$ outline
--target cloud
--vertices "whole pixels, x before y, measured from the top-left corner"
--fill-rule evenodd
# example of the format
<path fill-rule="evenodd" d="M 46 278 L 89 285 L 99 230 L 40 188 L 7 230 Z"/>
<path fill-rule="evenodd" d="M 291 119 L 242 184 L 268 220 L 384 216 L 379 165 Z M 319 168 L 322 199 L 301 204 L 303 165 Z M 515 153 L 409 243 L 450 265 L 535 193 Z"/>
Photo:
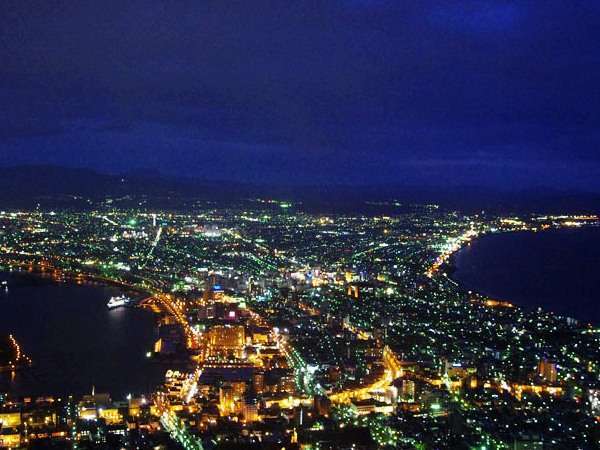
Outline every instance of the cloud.
<path fill-rule="evenodd" d="M 0 61 L 0 152 L 23 161 L 46 159 L 122 171 L 137 165 L 207 175 L 205 160 L 218 161 L 221 172 L 233 177 L 259 176 L 265 179 L 371 177 L 378 180 L 394 179 L 393 167 L 399 170 L 410 161 L 426 180 L 435 162 L 452 161 L 456 179 L 465 180 L 456 167 L 475 167 L 474 158 L 498 158 L 539 167 L 552 183 L 555 169 L 541 166 L 539 161 L 597 162 L 599 138 L 596 125 L 600 120 L 600 60 L 597 53 L 599 8 L 551 0 L 536 8 L 533 3 L 494 0 L 442 2 L 425 0 L 413 2 L 366 0 L 323 2 L 274 2 L 258 0 L 237 5 L 219 1 L 163 3 L 105 1 L 101 3 L 73 2 L 4 2 L 0 7 Z M 521 170 L 514 164 L 505 164 L 507 170 Z"/>

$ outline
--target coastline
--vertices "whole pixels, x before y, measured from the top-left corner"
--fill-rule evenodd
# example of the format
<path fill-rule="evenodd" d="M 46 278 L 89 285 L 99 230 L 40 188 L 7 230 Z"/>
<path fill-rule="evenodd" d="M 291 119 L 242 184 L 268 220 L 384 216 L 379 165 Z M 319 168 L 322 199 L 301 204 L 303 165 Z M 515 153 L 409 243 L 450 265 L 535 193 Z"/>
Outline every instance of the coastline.
<path fill-rule="evenodd" d="M 462 246 L 450 255 L 440 267 L 440 273 L 446 274 L 449 279 L 456 284 L 461 291 L 468 294 L 469 292 L 486 297 L 489 295 L 484 292 L 476 291 L 467 289 L 460 280 L 457 279 L 453 276 L 458 269 L 456 262 L 456 259 L 459 253 L 467 247 L 471 245 L 476 244 L 485 238 L 489 238 L 491 236 L 512 234 L 519 231 L 497 231 L 493 232 L 488 232 L 478 235 L 476 238 Z M 530 233 L 535 233 L 531 230 L 520 230 L 520 231 Z"/>
<path fill-rule="evenodd" d="M 40 286 L 65 283 L 72 283 L 76 285 L 82 285 L 86 284 L 102 286 L 114 287 L 141 295 L 151 296 L 153 292 L 117 280 L 113 280 L 90 273 L 80 272 L 72 272 L 67 270 L 35 264 L 23 263 L 19 264 L 9 263 L 7 267 L 0 264 L 0 273 L 13 274 L 17 276 L 30 278 L 29 286 Z"/>
<path fill-rule="evenodd" d="M 147 359 L 145 353 L 154 343 L 158 315 L 149 309 L 135 306 L 126 311 L 109 312 L 102 292 L 122 292 L 140 299 L 152 294 L 117 281 L 112 282 L 88 274 L 84 275 L 62 272 L 58 278 L 48 271 L 17 269 L 9 270 L 4 266 L 0 272 L 9 280 L 7 301 L 12 301 L 16 309 L 5 319 L 15 321 L 15 327 L 8 326 L 5 332 L 17 332 L 25 350 L 34 357 L 31 365 L 21 367 L 15 372 L 17 377 L 2 374 L 2 384 L 18 398 L 29 396 L 41 396 L 59 393 L 64 394 L 83 395 L 86 391 L 81 389 L 81 380 L 91 383 L 112 395 L 122 396 L 124 389 L 146 394 L 147 387 L 161 381 L 164 373 L 164 362 L 159 359 Z M 48 300 L 58 299 L 57 311 L 76 322 L 80 316 L 89 328 L 78 324 L 69 331 L 55 331 L 56 313 L 46 316 L 47 308 L 42 305 L 40 310 L 40 300 L 49 290 L 51 294 L 47 296 Z M 53 365 L 53 359 L 72 366 L 63 373 L 72 375 L 64 378 L 78 382 L 69 381 L 63 391 L 55 389 L 57 376 L 47 374 L 60 368 Z M 124 380 L 130 379 L 138 364 L 143 364 L 149 374 L 138 384 L 118 381 L 123 373 Z M 98 339 L 87 341 L 87 330 L 94 329 L 97 324 L 100 330 Z M 52 348 L 44 339 L 46 335 L 51 342 L 63 341 L 64 346 Z M 32 311 L 32 325 L 23 313 L 26 308 Z M 72 348 L 65 339 L 65 335 L 74 340 Z M 85 289 L 80 295 L 73 288 Z M 98 289 L 100 294 L 89 295 Z M 89 353 L 81 349 L 89 346 Z M 31 304 L 25 305 L 24 300 L 30 300 Z M 69 303 L 77 308 L 75 313 Z M 57 288 L 70 290 L 53 291 Z M 38 290 L 41 294 L 30 294 Z M 87 367 L 83 371 L 76 367 Z M 91 366 L 98 370 L 86 369 Z M 111 372 L 109 376 L 102 373 Z"/>
<path fill-rule="evenodd" d="M 544 302 L 534 297 L 529 300 L 525 300 L 522 298 L 514 298 L 510 295 L 498 295 L 493 293 L 493 289 L 473 286 L 471 288 L 466 280 L 456 275 L 459 270 L 457 260 L 469 245 L 480 245 L 482 241 L 498 237 L 513 236 L 525 236 L 530 237 L 534 235 L 545 236 L 560 233 L 577 233 L 581 231 L 598 230 L 600 233 L 600 226 L 594 225 L 589 225 L 577 228 L 561 227 L 542 229 L 501 230 L 480 234 L 479 236 L 450 255 L 446 261 L 440 268 L 440 272 L 445 274 L 451 282 L 455 284 L 460 291 L 466 294 L 483 297 L 494 301 L 513 305 L 528 312 L 532 312 L 538 309 L 562 318 L 576 320 L 581 324 L 588 324 L 592 326 L 597 326 L 600 322 L 598 319 L 594 320 L 587 320 L 569 315 L 552 307 L 552 302 Z"/>

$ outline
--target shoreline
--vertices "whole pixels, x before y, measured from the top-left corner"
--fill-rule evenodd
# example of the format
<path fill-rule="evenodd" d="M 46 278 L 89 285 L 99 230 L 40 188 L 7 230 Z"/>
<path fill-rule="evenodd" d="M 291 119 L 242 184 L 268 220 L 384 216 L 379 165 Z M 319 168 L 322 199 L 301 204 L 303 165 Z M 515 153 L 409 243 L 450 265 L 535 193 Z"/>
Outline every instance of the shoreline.
<path fill-rule="evenodd" d="M 440 268 L 440 273 L 446 274 L 447 278 L 456 285 L 461 292 L 468 295 L 478 296 L 490 300 L 511 305 L 530 313 L 538 309 L 560 318 L 576 320 L 579 325 L 588 325 L 594 327 L 600 325 L 600 321 L 594 321 L 584 320 L 561 313 L 546 305 L 538 303 L 534 304 L 525 304 L 521 301 L 507 296 L 499 296 L 491 294 L 482 289 L 470 288 L 461 280 L 456 277 L 456 273 L 458 269 L 456 261 L 458 254 L 469 246 L 485 239 L 497 236 L 518 235 L 549 234 L 569 232 L 575 233 L 586 230 L 600 230 L 600 226 L 596 225 L 587 225 L 578 228 L 566 227 L 559 227 L 547 229 L 500 230 L 491 232 L 487 232 L 478 236 L 474 239 L 451 254 Z"/>
<path fill-rule="evenodd" d="M 4 273 L 21 277 L 30 277 L 33 282 L 28 286 L 42 286 L 47 285 L 69 283 L 77 285 L 87 284 L 114 287 L 142 295 L 153 296 L 152 292 L 128 284 L 117 280 L 113 280 L 89 273 L 81 272 L 71 272 L 67 270 L 51 267 L 47 267 L 36 264 L 23 263 L 19 264 L 11 263 L 6 267 L 0 264 L 0 273 Z M 34 281 L 44 281 L 47 283 L 37 283 Z"/>
<path fill-rule="evenodd" d="M 149 329 L 148 333 L 152 335 L 156 333 L 157 324 L 162 314 L 169 314 L 163 310 L 159 313 L 153 311 L 149 308 L 139 306 L 139 301 L 153 295 L 150 291 L 137 288 L 117 280 L 108 280 L 88 273 L 84 274 L 75 272 L 60 271 L 60 276 L 55 276 L 55 270 L 40 270 L 39 266 L 32 270 L 29 264 L 17 266 L 11 263 L 10 268 L 3 264 L 0 274 L 5 275 L 2 279 L 7 279 L 9 292 L 14 289 L 15 293 L 22 289 L 71 288 L 82 287 L 100 289 L 104 288 L 115 289 L 125 294 L 134 296 L 135 304 L 128 308 L 130 314 L 140 314 L 136 311 L 147 311 Z M 8 391 L 16 398 L 35 397 L 42 397 L 55 394 L 54 390 L 32 390 L 24 386 L 11 387 L 7 384 Z M 19 367 L 18 371 L 26 380 L 32 376 L 37 377 L 36 372 L 44 370 L 43 357 L 41 361 L 33 361 L 30 365 Z M 120 396 L 122 388 L 117 385 L 107 385 L 103 390 L 111 395 Z M 165 361 L 152 357 L 151 363 L 159 372 L 164 373 Z M 83 395 L 76 386 L 64 390 L 64 395 Z M 137 387 L 133 387 L 129 390 L 141 393 L 151 393 L 151 390 L 147 392 L 143 382 Z M 155 337 L 146 343 L 141 345 L 140 351 L 153 346 Z M 11 373 L 5 371 L 0 374 L 8 383 L 7 374 Z M 128 357 L 132 356 L 131 351 L 124 352 Z M 162 375 L 158 380 L 159 385 L 162 379 Z M 40 360 L 40 354 L 35 359 Z M 21 330 L 21 334 L 28 335 Z M 26 349 L 29 353 L 30 349 Z"/>

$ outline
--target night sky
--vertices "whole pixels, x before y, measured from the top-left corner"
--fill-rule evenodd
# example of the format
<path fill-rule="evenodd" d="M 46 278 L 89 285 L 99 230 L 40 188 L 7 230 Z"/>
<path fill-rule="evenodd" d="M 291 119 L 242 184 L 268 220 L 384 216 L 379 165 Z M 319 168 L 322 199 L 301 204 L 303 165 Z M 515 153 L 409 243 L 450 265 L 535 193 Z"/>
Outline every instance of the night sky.
<path fill-rule="evenodd" d="M 1 0 L 0 5 L 0 165 L 45 164 L 92 168 L 113 174 L 149 168 L 169 175 L 239 181 L 309 184 L 340 183 L 386 183 L 433 186 L 468 185 L 517 188 L 543 186 L 600 191 L 600 2 L 594 0 L 482 1 L 419 0 L 261 1 L 196 0 L 187 2 Z"/>

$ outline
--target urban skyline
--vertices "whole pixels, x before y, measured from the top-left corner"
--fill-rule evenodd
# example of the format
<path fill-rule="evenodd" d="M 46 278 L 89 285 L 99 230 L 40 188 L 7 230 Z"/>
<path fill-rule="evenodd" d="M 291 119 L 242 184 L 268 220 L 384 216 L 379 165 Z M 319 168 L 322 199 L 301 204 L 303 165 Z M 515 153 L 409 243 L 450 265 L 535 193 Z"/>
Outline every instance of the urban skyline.
<path fill-rule="evenodd" d="M 120 207 L 132 199 L 106 198 L 87 212 L 59 211 L 1 211 L 2 271 L 10 277 L 4 289 L 19 289 L 18 276 L 31 275 L 57 283 L 114 285 L 125 294 L 108 301 L 108 308 L 143 308 L 156 316 L 156 335 L 146 356 L 161 366 L 165 377 L 152 391 L 112 400 L 109 391 L 68 398 L 48 392 L 33 402 L 10 392 L 20 385 L 9 383 L 0 414 L 2 436 L 11 447 L 46 442 L 69 446 L 128 446 L 159 445 L 168 434 L 184 448 L 375 448 L 507 448 L 546 445 L 552 448 L 594 448 L 598 440 L 600 345 L 597 324 L 546 311 L 524 309 L 510 302 L 465 290 L 451 276 L 453 254 L 479 237 L 501 233 L 550 233 L 554 230 L 598 228 L 598 215 L 466 215 L 431 204 L 402 206 L 392 215 L 329 215 L 304 213 L 294 202 L 257 198 L 224 209 L 199 200 L 187 213 Z M 26 375 L 36 364 L 11 334 L 7 344 L 9 358 L 3 370 Z"/>

